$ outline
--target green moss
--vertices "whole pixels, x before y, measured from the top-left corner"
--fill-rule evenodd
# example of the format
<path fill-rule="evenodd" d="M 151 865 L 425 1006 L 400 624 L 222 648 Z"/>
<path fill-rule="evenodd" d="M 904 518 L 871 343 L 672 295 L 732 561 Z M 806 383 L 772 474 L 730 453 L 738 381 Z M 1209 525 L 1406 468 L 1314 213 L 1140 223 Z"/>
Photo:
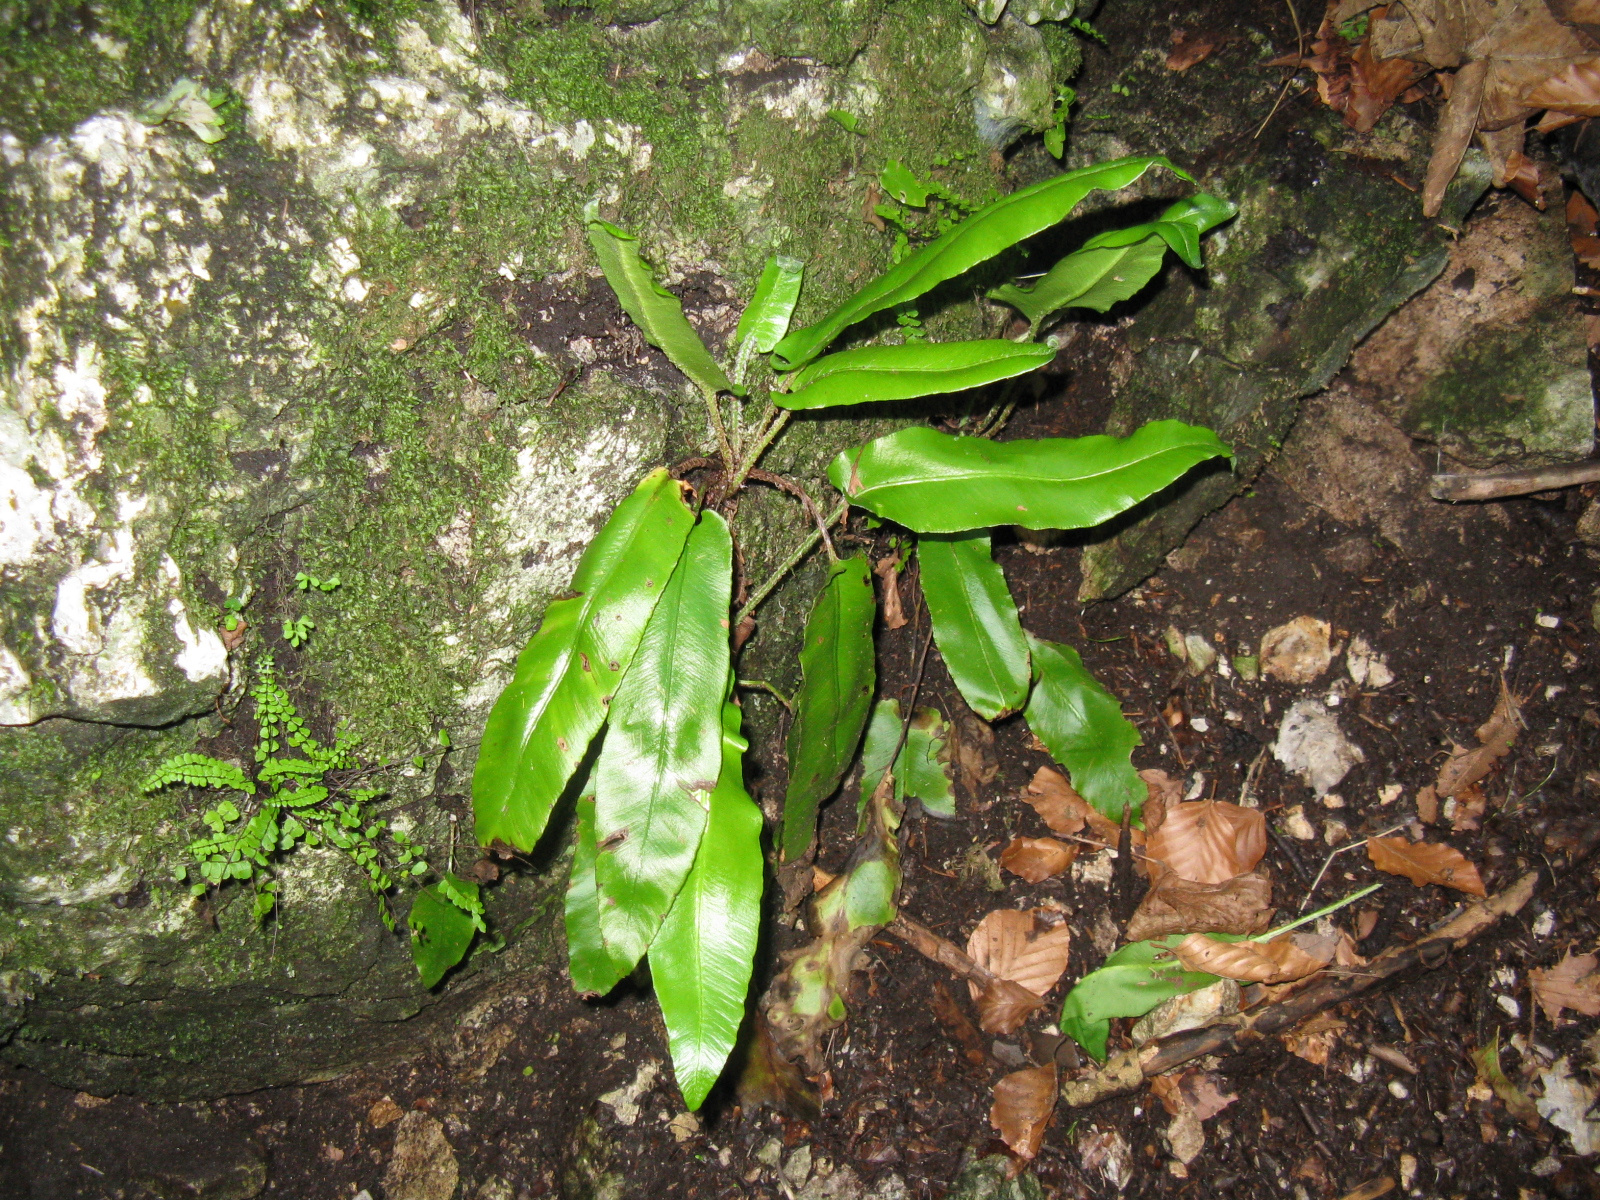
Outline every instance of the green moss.
<path fill-rule="evenodd" d="M 30 144 L 46 134 L 65 132 L 100 109 L 114 105 L 133 105 L 156 97 L 189 68 L 183 55 L 184 31 L 196 7 L 194 0 L 120 0 L 115 4 L 91 7 L 72 0 L 12 0 L 0 6 L 0 75 L 6 86 L 0 90 L 0 126 Z M 126 47 L 118 57 L 108 54 L 92 39 L 97 37 Z"/>

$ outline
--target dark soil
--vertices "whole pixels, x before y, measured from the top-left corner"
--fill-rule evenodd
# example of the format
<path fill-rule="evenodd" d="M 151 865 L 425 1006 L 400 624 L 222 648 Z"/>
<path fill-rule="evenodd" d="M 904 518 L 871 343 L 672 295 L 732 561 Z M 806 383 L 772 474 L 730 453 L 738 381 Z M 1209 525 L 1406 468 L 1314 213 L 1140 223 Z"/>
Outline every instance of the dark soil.
<path fill-rule="evenodd" d="M 1266 859 L 1281 914 L 1298 912 L 1330 849 L 1406 822 L 1452 744 L 1472 745 L 1504 681 L 1524 702 L 1527 731 L 1485 784 L 1489 806 L 1478 831 L 1427 830 L 1476 862 L 1491 893 L 1534 867 L 1545 872 L 1533 903 L 1464 951 L 1342 1007 L 1327 1063 L 1317 1066 L 1270 1038 L 1206 1064 L 1238 1098 L 1205 1124 L 1207 1147 L 1184 1169 L 1163 1142 L 1169 1116 L 1149 1092 L 1056 1116 L 1032 1169 L 1047 1196 L 1117 1195 L 1102 1171 L 1084 1167 L 1079 1145 L 1093 1131 L 1116 1131 L 1133 1152 L 1126 1196 L 1338 1198 L 1386 1176 L 1414 1197 L 1598 1196 L 1600 1179 L 1551 1125 L 1521 1126 L 1498 1099 L 1475 1099 L 1472 1052 L 1499 1038 L 1505 1072 L 1519 1085 L 1542 1059 L 1589 1063 L 1593 1019 L 1551 1026 L 1528 992 L 1528 971 L 1600 943 L 1599 871 L 1568 852 L 1600 818 L 1600 709 L 1592 606 L 1600 576 L 1574 525 L 1589 498 L 1576 490 L 1451 513 L 1415 494 L 1415 541 L 1403 552 L 1371 526 L 1340 524 L 1292 491 L 1288 466 L 1204 522 L 1157 576 L 1116 602 L 1080 606 L 1072 549 L 996 546 L 1029 630 L 1075 646 L 1144 733 L 1134 763 L 1184 777 L 1196 795 L 1238 801 L 1247 778 L 1273 832 Z M 892 1174 L 917 1198 L 947 1195 L 967 1159 L 1005 1152 L 988 1125 L 992 1083 L 1050 1046 L 1051 1003 L 1021 1033 L 998 1039 L 976 1034 L 964 984 L 886 935 L 870 944 L 848 1024 L 832 1042 L 820 1118 L 809 1121 L 714 1094 L 701 1129 L 669 1124 L 682 1112 L 667 1068 L 643 1094 L 630 1127 L 599 1097 L 630 1084 L 646 1062 L 668 1062 L 664 1031 L 647 987 L 627 985 L 604 1003 L 583 1002 L 553 978 L 469 1017 L 450 1044 L 417 1061 L 320 1083 L 179 1106 L 71 1094 L 18 1067 L 0 1070 L 0 1198 L 249 1196 L 322 1197 L 380 1196 L 400 1112 L 423 1111 L 440 1121 L 458 1163 L 464 1200 L 593 1195 L 793 1198 L 805 1182 L 773 1169 L 803 1147 L 833 1166 L 831 1192 L 813 1179 L 808 1195 L 847 1195 L 842 1168 L 882 1196 Z M 1047 832 L 1018 794 L 1046 759 L 1016 718 L 995 727 L 993 782 L 960 790 L 958 820 L 910 819 L 904 910 L 958 943 L 991 908 L 1049 906 L 1068 914 L 1076 935 L 1067 982 L 1098 966 L 1141 891 L 1067 874 L 1037 885 L 972 868 L 1012 838 Z M 1343 659 L 1307 688 L 1188 672 L 1166 649 L 1167 629 L 1203 635 L 1229 654 L 1254 653 L 1265 631 L 1302 614 L 1329 621 L 1339 644 L 1363 635 L 1394 671 L 1394 683 L 1364 692 L 1352 684 Z M 1069 436 L 1097 429 L 1119 347 L 1115 324 L 1082 326 L 1048 395 L 1013 419 L 1006 436 Z M 1269 752 L 1283 712 L 1298 697 L 1338 693 L 1340 724 L 1367 756 L 1323 804 Z M 1378 913 L 1362 953 L 1409 941 L 1454 910 L 1460 895 L 1375 873 L 1361 850 L 1339 855 L 1314 895 L 1320 904 L 1375 881 L 1384 889 L 1358 906 Z M 580 337 L 601 362 L 652 376 L 655 352 L 630 342 L 610 295 L 573 280 L 587 322 L 554 331 L 566 354 Z M 908 698 L 927 620 L 905 580 L 910 625 L 880 635 L 881 695 Z M 824 812 L 819 863 L 837 868 L 854 836 L 854 805 L 836 803 Z M 920 694 L 959 723 L 971 718 L 934 652 Z M 535 343 L 557 297 L 525 286 L 509 295 Z M 1371 1044 L 1402 1051 L 1416 1075 L 1370 1055 Z M 1432 470 L 1432 453 L 1418 446 L 1407 470 Z M 774 952 L 801 942 L 799 930 L 779 928 Z M 613 1170 L 621 1191 L 595 1184 Z"/>

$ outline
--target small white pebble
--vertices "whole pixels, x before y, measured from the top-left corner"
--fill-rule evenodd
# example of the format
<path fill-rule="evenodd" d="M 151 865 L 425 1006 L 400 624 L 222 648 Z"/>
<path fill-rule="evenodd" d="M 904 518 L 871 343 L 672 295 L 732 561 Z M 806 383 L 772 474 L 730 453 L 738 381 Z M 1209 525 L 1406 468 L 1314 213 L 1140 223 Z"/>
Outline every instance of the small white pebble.
<path fill-rule="evenodd" d="M 1345 807 L 1345 801 L 1343 797 L 1336 793 L 1327 793 L 1322 798 L 1322 803 L 1324 807 L 1331 809 L 1339 809 Z"/>
<path fill-rule="evenodd" d="M 1210 727 L 1208 720 L 1203 717 L 1196 717 L 1191 719 L 1190 724 L 1191 728 L 1198 732 L 1203 733 L 1208 732 Z"/>
<path fill-rule="evenodd" d="M 1537 919 L 1531 927 L 1534 935 L 1542 939 L 1550 937 L 1556 929 L 1556 917 L 1553 910 L 1546 910 Z"/>
<path fill-rule="evenodd" d="M 1419 1166 L 1418 1159 L 1412 1154 L 1401 1154 L 1399 1161 L 1399 1171 L 1402 1187 L 1409 1190 L 1415 1180 Z M 1396 1090 L 1396 1084 L 1390 1084 L 1390 1091 L 1398 1098 L 1404 1099 L 1408 1094 L 1403 1087 Z"/>
<path fill-rule="evenodd" d="M 1492 981 L 1495 985 L 1509 989 L 1515 988 L 1517 984 L 1517 973 L 1513 968 L 1501 966 L 1493 972 Z"/>
<path fill-rule="evenodd" d="M 1498 1007 L 1513 1019 L 1519 1019 L 1521 1014 L 1520 1006 L 1514 998 L 1503 994 L 1496 996 L 1496 1003 Z"/>
<path fill-rule="evenodd" d="M 1384 805 L 1389 805 L 1395 802 L 1403 793 L 1403 785 L 1396 783 L 1389 783 L 1380 788 L 1378 792 L 1380 803 Z"/>
<path fill-rule="evenodd" d="M 1326 706 L 1332 708 L 1338 707 L 1342 702 L 1342 698 L 1337 692 L 1329 693 L 1325 700 Z"/>
<path fill-rule="evenodd" d="M 1567 689 L 1562 685 L 1556 684 L 1551 684 L 1546 686 L 1544 693 L 1545 700 L 1549 701 L 1554 699 Z"/>
<path fill-rule="evenodd" d="M 1299 840 L 1314 840 L 1317 836 L 1316 830 L 1305 817 L 1302 806 L 1297 805 L 1287 810 L 1284 815 L 1286 832 L 1291 836 Z"/>
<path fill-rule="evenodd" d="M 1559 627 L 1561 623 L 1560 618 L 1556 616 L 1547 614 L 1538 614 L 1535 618 L 1536 625 L 1548 629 L 1554 629 Z"/>
<path fill-rule="evenodd" d="M 1407 1099 L 1409 1096 L 1409 1091 L 1405 1085 L 1399 1080 L 1391 1080 L 1387 1085 L 1389 1093 L 1398 1099 Z"/>
<path fill-rule="evenodd" d="M 1233 709 L 1227 709 L 1224 714 L 1224 719 L 1231 723 L 1241 723 L 1243 720 L 1243 714 Z"/>
<path fill-rule="evenodd" d="M 1349 828 L 1344 822 L 1337 820 L 1328 820 L 1325 825 L 1323 832 L 1323 840 L 1330 846 L 1340 845 L 1349 840 Z"/>

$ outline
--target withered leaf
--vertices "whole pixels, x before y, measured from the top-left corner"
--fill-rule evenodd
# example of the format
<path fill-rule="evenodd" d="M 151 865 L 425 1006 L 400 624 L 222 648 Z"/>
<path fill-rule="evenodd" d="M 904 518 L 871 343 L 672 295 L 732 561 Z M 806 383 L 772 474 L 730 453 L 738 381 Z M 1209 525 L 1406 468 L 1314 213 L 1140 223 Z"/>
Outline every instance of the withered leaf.
<path fill-rule="evenodd" d="M 1454 796 L 1485 777 L 1498 759 L 1509 752 L 1521 727 L 1521 718 L 1518 698 L 1512 695 L 1502 680 L 1499 698 L 1491 717 L 1476 731 L 1480 746 L 1469 750 L 1459 747 L 1441 768 L 1434 786 L 1440 797 Z"/>
<path fill-rule="evenodd" d="M 958 778 L 971 796 L 977 797 L 981 787 L 993 782 L 998 774 L 998 764 L 994 751 L 995 732 L 986 722 L 972 714 L 957 711 L 950 726 L 949 737 L 953 750 L 952 761 L 957 769 Z"/>
<path fill-rule="evenodd" d="M 1347 1022 L 1327 1014 L 1319 1014 L 1282 1037 L 1284 1045 L 1290 1052 L 1314 1065 L 1326 1066 L 1334 1046 L 1347 1026 Z"/>
<path fill-rule="evenodd" d="M 1273 984 L 1295 981 L 1323 969 L 1332 957 L 1320 958 L 1309 954 L 1291 937 L 1281 936 L 1264 943 L 1247 941 L 1234 943 L 1221 942 L 1200 934 L 1190 934 L 1175 949 L 1176 956 L 1186 969 L 1206 972 L 1237 980 Z"/>
<path fill-rule="evenodd" d="M 1310 684 L 1327 671 L 1333 656 L 1330 644 L 1331 628 L 1326 621 L 1308 615 L 1296 618 L 1267 632 L 1262 638 L 1259 655 L 1261 672 L 1286 683 Z"/>
<path fill-rule="evenodd" d="M 1254 869 L 1265 853 L 1267 836 L 1264 816 L 1260 811 L 1221 801 L 1184 802 L 1169 808 L 1157 832 L 1146 839 L 1145 851 L 1154 872 L 1154 863 L 1192 882 L 1216 884 Z"/>
<path fill-rule="evenodd" d="M 1221 44 L 1221 39 L 1213 33 L 1176 29 L 1171 34 L 1172 47 L 1165 61 L 1166 69 L 1181 73 L 1207 59 Z"/>
<path fill-rule="evenodd" d="M 1077 857 L 1078 847 L 1050 838 L 1020 838 L 1015 838 L 1001 853 L 999 860 L 1001 867 L 1032 883 L 1037 883 L 1059 874 L 1067 869 Z"/>
<path fill-rule="evenodd" d="M 1225 933 L 1250 935 L 1266 931 L 1272 918 L 1270 877 L 1263 872 L 1247 872 L 1217 884 L 1199 884 L 1168 872 L 1150 887 L 1128 924 L 1125 934 L 1127 941 L 1144 941 L 1176 933 Z"/>
<path fill-rule="evenodd" d="M 899 586 L 900 553 L 896 552 L 878 561 L 873 572 L 880 580 L 882 591 L 882 614 L 885 627 L 892 630 L 901 628 L 907 624 L 907 619 L 904 615 Z"/>
<path fill-rule="evenodd" d="M 1578 60 L 1554 74 L 1533 88 L 1525 97 L 1530 106 L 1555 110 L 1577 117 L 1600 116 L 1600 57 Z"/>
<path fill-rule="evenodd" d="M 980 1028 L 991 1034 L 1003 1034 L 1010 1033 L 1021 1027 L 1032 1014 L 1044 1005 L 1045 1000 L 1021 985 L 1006 979 L 996 979 L 981 990 L 976 997 L 975 1002 L 980 1018 Z"/>
<path fill-rule="evenodd" d="M 961 1046 L 963 1055 L 969 1065 L 987 1074 L 989 1063 L 988 1051 L 976 1027 L 942 980 L 937 980 L 933 985 L 931 997 L 932 1008 L 939 1021 Z"/>
<path fill-rule="evenodd" d="M 1191 1070 L 1180 1077 L 1180 1092 L 1197 1118 L 1203 1121 L 1217 1114 L 1237 1099 L 1237 1096 L 1224 1090 L 1226 1085 L 1222 1078 L 1210 1072 L 1202 1070 Z"/>
<path fill-rule="evenodd" d="M 1454 832 L 1477 831 L 1480 827 L 1480 821 L 1487 809 L 1487 797 L 1479 786 L 1475 783 L 1463 789 L 1455 798 L 1455 810 L 1452 820 L 1452 828 Z"/>
<path fill-rule="evenodd" d="M 1419 886 L 1437 884 L 1481 897 L 1488 895 L 1476 867 L 1458 851 L 1447 845 L 1423 842 L 1412 843 L 1401 837 L 1368 838 L 1366 845 L 1370 860 L 1376 869 L 1406 877 Z"/>
<path fill-rule="evenodd" d="M 1551 1021 L 1556 1023 L 1565 1007 L 1587 1016 L 1600 1016 L 1600 976 L 1596 976 L 1597 956 L 1593 953 L 1573 957 L 1569 952 L 1559 963 L 1549 969 L 1534 969 L 1529 972 L 1530 985 L 1535 997 Z"/>
<path fill-rule="evenodd" d="M 1060 915 L 1045 909 L 1020 910 L 1001 909 L 990 912 L 982 919 L 969 937 L 967 953 L 977 963 L 998 977 L 1020 985 L 1041 998 L 1049 992 L 1066 968 L 1070 951 L 1071 931 L 1065 923 L 1057 923 Z M 972 987 L 974 1000 L 979 998 L 978 988 Z"/>
<path fill-rule="evenodd" d="M 1091 807 L 1073 787 L 1064 775 L 1050 767 L 1040 767 L 1025 789 L 1023 799 L 1030 804 L 1053 832 L 1069 836 L 1082 833 L 1087 825 L 1093 837 L 1115 847 L 1120 836 L 1120 826 Z"/>
<path fill-rule="evenodd" d="M 1009 1149 L 1020 1158 L 1031 1161 L 1038 1153 L 1045 1129 L 1054 1110 L 1056 1095 L 1057 1072 L 1054 1064 L 1042 1067 L 1026 1068 L 1006 1075 L 995 1084 L 989 1120 Z"/>

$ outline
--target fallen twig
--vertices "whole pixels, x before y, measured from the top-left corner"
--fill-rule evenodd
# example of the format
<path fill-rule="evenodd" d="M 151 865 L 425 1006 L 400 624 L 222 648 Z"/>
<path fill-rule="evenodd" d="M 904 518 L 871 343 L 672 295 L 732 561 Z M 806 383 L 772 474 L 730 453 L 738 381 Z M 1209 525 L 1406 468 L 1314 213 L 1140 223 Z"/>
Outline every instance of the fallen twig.
<path fill-rule="evenodd" d="M 1343 1001 L 1419 964 L 1431 967 L 1439 965 L 1451 951 L 1465 946 L 1505 916 L 1519 912 L 1532 897 L 1538 873 L 1529 871 L 1509 887 L 1486 900 L 1469 904 L 1458 916 L 1444 922 L 1415 944 L 1392 947 L 1372 959 L 1362 973 L 1327 979 L 1284 1000 L 1195 1029 L 1180 1032 L 1117 1055 L 1090 1077 L 1063 1082 L 1062 1098 L 1069 1107 L 1083 1107 L 1139 1089 L 1145 1080 L 1205 1055 L 1225 1052 L 1238 1042 L 1282 1033 L 1315 1013 Z"/>
<path fill-rule="evenodd" d="M 1497 499 L 1563 488 L 1600 481 L 1600 461 L 1587 461 L 1573 464 L 1481 475 L 1451 474 L 1437 474 L 1432 477 L 1429 493 L 1436 499 L 1450 501 L 1473 501 Z"/>

